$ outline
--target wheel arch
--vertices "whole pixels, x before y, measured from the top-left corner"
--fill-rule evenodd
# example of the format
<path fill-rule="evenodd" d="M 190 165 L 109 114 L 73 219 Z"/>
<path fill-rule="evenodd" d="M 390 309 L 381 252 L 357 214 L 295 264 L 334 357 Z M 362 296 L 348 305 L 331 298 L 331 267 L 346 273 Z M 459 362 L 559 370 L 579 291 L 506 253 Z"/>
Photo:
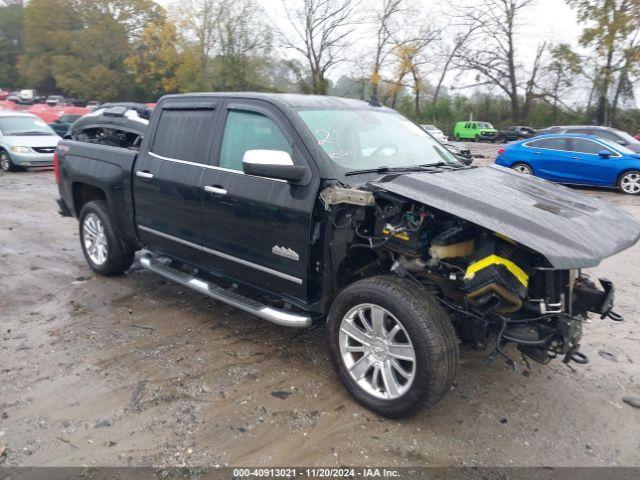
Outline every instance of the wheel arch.
<path fill-rule="evenodd" d="M 635 168 L 633 167 L 627 167 L 629 168 L 624 168 L 617 176 L 615 182 L 614 187 L 618 187 L 623 176 L 628 173 L 634 171 L 640 172 L 640 167 Z"/>
<path fill-rule="evenodd" d="M 72 186 L 73 204 L 76 216 L 79 218 L 80 212 L 85 204 L 91 201 L 98 200 L 104 200 L 108 206 L 108 201 L 106 193 L 104 190 L 88 183 L 82 182 L 74 182 Z"/>

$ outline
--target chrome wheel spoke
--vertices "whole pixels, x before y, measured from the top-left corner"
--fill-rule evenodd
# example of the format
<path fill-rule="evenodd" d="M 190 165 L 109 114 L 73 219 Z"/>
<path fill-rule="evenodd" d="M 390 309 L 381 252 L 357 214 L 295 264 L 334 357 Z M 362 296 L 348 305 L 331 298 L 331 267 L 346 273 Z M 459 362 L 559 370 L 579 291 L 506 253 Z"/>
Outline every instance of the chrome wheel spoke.
<path fill-rule="evenodd" d="M 388 395 L 393 398 L 399 396 L 400 387 L 396 378 L 392 371 L 391 362 L 384 362 L 381 371 L 385 389 Z"/>
<path fill-rule="evenodd" d="M 354 325 L 353 323 L 349 322 L 343 322 L 342 327 L 341 325 L 341 330 L 355 340 L 363 344 L 367 344 L 368 338 L 367 334 Z"/>
<path fill-rule="evenodd" d="M 389 344 L 389 354 L 393 357 L 398 359 L 411 361 L 415 361 L 414 350 L 412 346 L 408 344 Z"/>
<path fill-rule="evenodd" d="M 405 370 L 404 367 L 401 366 L 397 360 L 393 359 L 392 361 L 391 359 L 391 364 L 395 371 L 396 371 L 405 378 L 408 379 L 411 377 L 412 372 L 410 371 Z"/>
<path fill-rule="evenodd" d="M 365 353 L 350 369 L 350 373 L 353 375 L 354 379 L 359 380 L 363 378 L 374 364 L 376 362 L 371 355 Z"/>
<path fill-rule="evenodd" d="M 371 324 L 365 315 L 365 311 L 361 309 L 358 313 L 358 317 L 365 328 L 370 333 L 373 329 Z"/>
<path fill-rule="evenodd" d="M 385 336 L 384 329 L 384 310 L 379 307 L 372 307 L 371 310 L 372 326 L 373 332 L 376 336 L 380 337 Z"/>

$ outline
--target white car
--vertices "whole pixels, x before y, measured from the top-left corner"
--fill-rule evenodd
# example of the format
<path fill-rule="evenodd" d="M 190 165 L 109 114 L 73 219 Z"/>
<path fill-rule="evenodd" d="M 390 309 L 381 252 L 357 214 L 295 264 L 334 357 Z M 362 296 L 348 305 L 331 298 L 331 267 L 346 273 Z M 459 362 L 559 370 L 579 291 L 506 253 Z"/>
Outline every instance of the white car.
<path fill-rule="evenodd" d="M 448 141 L 448 137 L 444 134 L 444 132 L 436 127 L 436 126 L 428 124 L 422 124 L 421 127 L 430 134 L 438 141 L 443 143 Z"/>
<path fill-rule="evenodd" d="M 28 104 L 32 103 L 35 99 L 36 95 L 36 91 L 32 89 L 24 89 L 19 92 L 18 96 L 20 104 L 21 103 Z"/>

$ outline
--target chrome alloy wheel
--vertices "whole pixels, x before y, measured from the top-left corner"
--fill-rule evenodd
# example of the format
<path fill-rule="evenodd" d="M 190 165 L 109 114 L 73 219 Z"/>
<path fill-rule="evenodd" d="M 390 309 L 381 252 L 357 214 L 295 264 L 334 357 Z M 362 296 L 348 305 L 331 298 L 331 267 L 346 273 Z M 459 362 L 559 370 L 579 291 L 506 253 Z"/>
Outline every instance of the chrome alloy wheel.
<path fill-rule="evenodd" d="M 408 334 L 398 319 L 387 310 L 374 304 L 360 304 L 349 310 L 342 320 L 340 327 L 339 338 L 340 351 L 343 362 L 352 379 L 366 392 L 380 399 L 391 400 L 401 397 L 412 385 L 416 372 L 416 354 Z"/>
<path fill-rule="evenodd" d="M 519 164 L 515 166 L 512 169 L 519 173 L 527 175 L 531 175 L 532 173 L 530 168 L 526 165 L 523 164 Z"/>
<path fill-rule="evenodd" d="M 108 242 L 103 223 L 97 215 L 93 213 L 89 213 L 84 219 L 82 228 L 83 240 L 86 252 L 94 264 L 100 266 L 106 262 L 108 254 Z"/>
<path fill-rule="evenodd" d="M 631 172 L 624 175 L 620 181 L 620 187 L 625 193 L 632 194 L 636 194 L 640 193 L 640 173 Z"/>

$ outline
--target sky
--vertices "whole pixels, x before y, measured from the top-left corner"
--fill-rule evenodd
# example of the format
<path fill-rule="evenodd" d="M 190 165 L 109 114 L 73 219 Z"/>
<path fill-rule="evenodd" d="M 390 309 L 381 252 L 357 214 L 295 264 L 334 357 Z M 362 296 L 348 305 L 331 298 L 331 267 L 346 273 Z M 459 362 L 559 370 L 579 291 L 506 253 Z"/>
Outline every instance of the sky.
<path fill-rule="evenodd" d="M 527 11 L 528 15 L 523 15 L 520 20 L 523 26 L 521 38 L 517 45 L 518 56 L 521 63 L 526 67 L 532 64 L 538 44 L 545 39 L 550 43 L 567 43 L 578 48 L 578 41 L 582 28 L 578 23 L 575 12 L 562 0 L 535 0 L 534 4 Z M 255 0 L 263 7 L 268 21 L 276 24 L 281 31 L 292 33 L 292 27 L 287 23 L 284 7 L 300 0 Z M 443 0 L 409 0 L 410 4 L 418 8 L 423 16 L 437 25 L 447 25 L 448 13 Z M 363 58 L 371 46 L 372 39 L 364 24 L 356 31 L 355 40 L 348 50 L 348 55 L 354 58 Z M 331 79 L 336 80 L 343 74 L 350 74 L 354 66 L 348 62 L 343 62 L 328 73 Z M 475 83 L 469 76 L 454 77 L 450 74 L 445 83 Z M 360 9 L 363 15 L 378 2 L 375 0 L 361 0 Z M 475 4 L 479 0 L 449 0 L 460 6 Z M 295 51 L 279 49 L 279 53 L 286 57 L 296 57 Z M 180 0 L 158 0 L 161 4 L 168 6 Z M 427 79 L 432 79 L 429 72 L 425 72 Z"/>

